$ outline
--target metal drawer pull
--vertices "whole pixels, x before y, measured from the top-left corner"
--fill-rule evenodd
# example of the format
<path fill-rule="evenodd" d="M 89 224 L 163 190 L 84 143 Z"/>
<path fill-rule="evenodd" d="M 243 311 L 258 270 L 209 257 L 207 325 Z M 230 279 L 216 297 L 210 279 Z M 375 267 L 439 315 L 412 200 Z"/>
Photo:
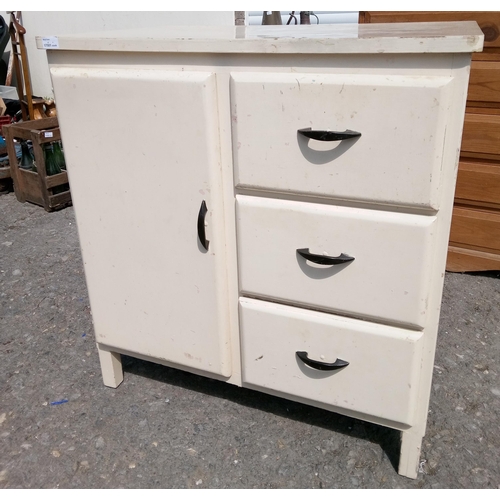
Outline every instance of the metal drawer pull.
<path fill-rule="evenodd" d="M 313 130 L 310 128 L 303 129 L 299 129 L 298 133 L 310 139 L 321 141 L 340 141 L 348 139 L 351 139 L 362 136 L 360 132 L 349 130 L 345 130 L 344 132 L 324 130 Z"/>
<path fill-rule="evenodd" d="M 342 360 L 337 358 L 335 362 L 331 363 L 320 361 L 313 360 L 308 357 L 308 353 L 304 351 L 297 351 L 296 353 L 300 360 L 310 367 L 318 370 L 327 371 L 331 371 L 339 369 L 348 366 L 349 362 Z"/>
<path fill-rule="evenodd" d="M 206 238 L 205 225 L 205 217 L 208 210 L 205 201 L 203 200 L 199 211 L 197 224 L 198 234 L 199 239 L 203 247 L 208 251 L 209 246 L 209 242 Z"/>
<path fill-rule="evenodd" d="M 334 257 L 323 255 L 313 254 L 309 252 L 309 248 L 305 248 L 303 249 L 296 249 L 297 253 L 306 259 L 312 262 L 322 265 L 337 265 L 356 260 L 355 258 L 343 253 L 336 257 Z"/>

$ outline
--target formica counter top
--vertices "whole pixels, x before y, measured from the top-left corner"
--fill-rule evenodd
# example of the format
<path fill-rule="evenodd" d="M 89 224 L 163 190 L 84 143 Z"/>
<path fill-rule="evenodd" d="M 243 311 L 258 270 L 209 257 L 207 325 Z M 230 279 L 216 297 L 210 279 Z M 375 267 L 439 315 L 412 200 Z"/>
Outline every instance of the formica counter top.
<path fill-rule="evenodd" d="M 151 28 L 56 36 L 36 36 L 37 47 L 41 49 L 89 51 L 233 53 L 308 53 L 313 54 L 336 53 L 410 53 L 477 52 L 482 50 L 484 35 L 475 21 L 459 22 L 369 24 L 349 24 L 278 26 L 170 26 L 163 28 Z"/>

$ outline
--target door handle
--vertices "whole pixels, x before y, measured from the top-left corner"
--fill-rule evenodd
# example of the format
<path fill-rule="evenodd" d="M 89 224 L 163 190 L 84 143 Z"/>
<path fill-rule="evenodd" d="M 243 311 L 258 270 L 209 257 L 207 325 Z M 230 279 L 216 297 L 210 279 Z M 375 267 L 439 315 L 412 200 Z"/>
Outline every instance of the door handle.
<path fill-rule="evenodd" d="M 329 363 L 321 361 L 314 360 L 309 358 L 307 352 L 303 351 L 297 351 L 296 354 L 302 362 L 312 368 L 323 371 L 333 371 L 348 366 L 349 362 L 342 360 L 337 358 L 334 363 Z"/>
<path fill-rule="evenodd" d="M 310 253 L 309 248 L 302 249 L 296 249 L 297 253 L 306 259 L 312 262 L 322 265 L 337 265 L 356 260 L 355 258 L 346 254 L 342 253 L 339 256 L 335 257 Z"/>
<path fill-rule="evenodd" d="M 201 243 L 204 248 L 208 250 L 209 246 L 209 242 L 206 238 L 205 221 L 205 217 L 208 210 L 206 205 L 205 200 L 203 200 L 199 211 L 197 224 L 198 236 Z"/>
<path fill-rule="evenodd" d="M 321 130 L 313 130 L 310 128 L 304 128 L 297 131 L 300 134 L 310 139 L 321 141 L 340 141 L 348 139 L 353 139 L 362 136 L 360 132 L 350 130 L 346 130 L 342 132 L 337 131 Z"/>

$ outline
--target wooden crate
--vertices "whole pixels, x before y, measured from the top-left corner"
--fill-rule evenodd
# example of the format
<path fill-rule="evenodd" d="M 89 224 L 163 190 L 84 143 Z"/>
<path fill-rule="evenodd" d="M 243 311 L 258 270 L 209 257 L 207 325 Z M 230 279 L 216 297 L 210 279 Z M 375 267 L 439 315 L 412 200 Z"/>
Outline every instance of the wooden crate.
<path fill-rule="evenodd" d="M 53 193 L 61 186 L 68 184 L 68 177 L 65 171 L 56 175 L 47 176 L 43 149 L 42 145 L 60 140 L 60 133 L 57 118 L 47 118 L 10 125 L 3 127 L 9 157 L 10 171 L 13 181 L 16 197 L 21 202 L 30 202 L 42 206 L 47 212 L 63 208 L 71 204 L 71 194 L 69 188 L 61 192 Z M 15 150 L 14 139 L 31 140 L 37 168 L 37 172 L 19 168 Z"/>

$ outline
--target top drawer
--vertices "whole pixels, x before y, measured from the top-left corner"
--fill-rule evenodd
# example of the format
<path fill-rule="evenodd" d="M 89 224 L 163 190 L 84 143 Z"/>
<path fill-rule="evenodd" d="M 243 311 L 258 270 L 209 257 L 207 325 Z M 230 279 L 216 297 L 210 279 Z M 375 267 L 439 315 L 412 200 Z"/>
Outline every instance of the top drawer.
<path fill-rule="evenodd" d="M 413 76 L 276 73 L 232 73 L 231 82 L 232 123 L 235 178 L 236 186 L 383 203 L 438 208 L 440 179 L 446 123 L 446 112 L 452 87 L 452 78 Z M 307 138 L 299 134 L 298 129 L 306 129 L 339 131 L 352 130 L 362 133 L 361 137 L 337 142 L 324 142 Z"/>

